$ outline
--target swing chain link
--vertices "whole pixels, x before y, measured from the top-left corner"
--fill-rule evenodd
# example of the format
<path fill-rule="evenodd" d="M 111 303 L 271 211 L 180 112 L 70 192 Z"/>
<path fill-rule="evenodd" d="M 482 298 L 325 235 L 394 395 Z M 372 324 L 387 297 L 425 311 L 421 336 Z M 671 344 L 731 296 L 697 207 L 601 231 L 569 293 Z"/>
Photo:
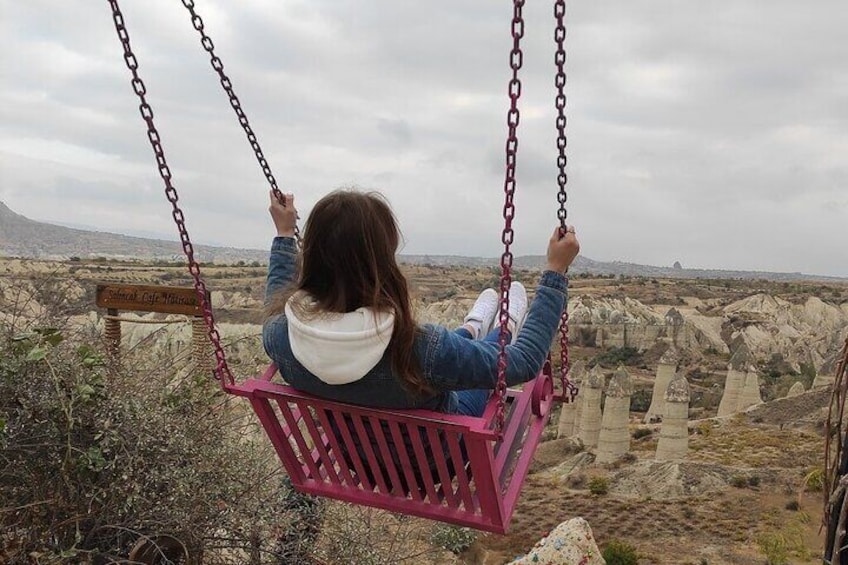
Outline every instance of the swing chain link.
<path fill-rule="evenodd" d="M 511 248 L 514 238 L 512 223 L 515 214 L 514 197 L 516 186 L 515 178 L 518 143 L 517 131 L 520 119 L 518 104 L 522 89 L 519 72 L 523 64 L 523 53 L 521 47 L 521 40 L 524 34 L 524 22 L 522 10 L 526 0 L 514 0 L 514 13 L 511 25 L 511 33 L 513 40 L 513 46 L 509 57 L 512 77 L 508 85 L 508 92 L 510 100 L 510 108 L 507 115 L 508 133 L 505 149 L 505 160 L 506 166 L 504 187 L 505 201 L 503 209 L 504 227 L 502 233 L 502 242 L 505 248 L 501 258 L 501 266 L 499 318 L 500 329 L 498 341 L 499 345 L 499 353 L 497 366 L 498 378 L 495 393 L 497 400 L 497 411 L 495 417 L 495 430 L 502 435 L 505 419 L 506 395 L 506 372 L 507 366 L 506 347 L 508 339 L 509 308 L 509 288 L 512 280 L 511 273 L 513 258 Z"/>
<path fill-rule="evenodd" d="M 562 235 L 567 231 L 567 211 L 566 207 L 567 197 L 566 185 L 568 180 L 566 170 L 567 162 L 566 149 L 567 145 L 566 128 L 567 120 L 565 111 L 566 107 L 566 100 L 565 89 L 567 78 L 565 70 L 566 56 L 565 44 L 566 34 L 565 18 L 566 10 L 566 0 L 556 0 L 554 6 L 554 14 L 556 21 L 556 26 L 554 38 L 557 46 L 555 54 L 555 63 L 557 70 L 555 81 L 557 92 L 555 103 L 557 111 L 556 123 L 557 135 L 557 147 L 558 151 L 557 162 L 558 171 L 557 182 L 559 188 L 557 196 L 559 207 L 557 214 Z M 569 348 L 569 318 L 566 300 L 566 306 L 563 312 L 560 327 L 560 377 L 563 399 L 566 403 L 574 401 L 578 393 L 578 389 L 569 378 L 570 371 Z M 566 278 L 566 289 L 569 282 Z"/>
<path fill-rule="evenodd" d="M 154 122 L 154 113 L 146 98 L 146 87 L 138 72 L 138 61 L 131 47 L 129 35 L 117 0 L 107 0 L 111 6 L 114 24 L 124 52 L 124 60 L 132 75 L 132 87 L 140 102 L 139 111 L 147 126 L 147 135 L 154 153 L 159 173 L 165 185 L 165 194 L 172 207 L 172 216 L 178 228 L 183 251 L 187 259 L 189 271 L 193 278 L 195 291 L 199 300 L 209 339 L 213 345 L 216 359 L 215 378 L 221 381 L 222 386 L 233 384 L 234 380 L 227 363 L 219 332 L 216 328 L 210 302 L 207 298 L 209 294 L 200 273 L 200 267 L 194 255 L 194 249 L 189 237 L 184 215 L 178 204 L 179 197 L 172 183 L 172 175 L 166 160 L 159 133 Z"/>
<path fill-rule="evenodd" d="M 270 166 L 265 157 L 256 135 L 242 107 L 240 100 L 234 90 L 231 79 L 225 74 L 223 61 L 216 55 L 214 44 L 210 36 L 206 33 L 204 21 L 196 11 L 194 0 L 182 0 L 182 4 L 189 11 L 192 25 L 201 36 L 201 45 L 210 57 L 211 65 L 219 77 L 219 81 L 222 86 L 251 146 L 262 171 L 268 182 L 275 197 L 281 204 L 285 205 L 285 200 Z M 295 225 L 295 238 L 300 244 L 300 235 L 299 226 Z"/>

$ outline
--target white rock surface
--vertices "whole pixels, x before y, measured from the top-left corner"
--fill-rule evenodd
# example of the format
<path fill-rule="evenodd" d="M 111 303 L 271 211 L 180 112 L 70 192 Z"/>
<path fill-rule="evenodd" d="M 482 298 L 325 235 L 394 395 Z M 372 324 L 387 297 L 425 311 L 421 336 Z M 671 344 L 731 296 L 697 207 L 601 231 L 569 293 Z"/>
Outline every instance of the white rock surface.
<path fill-rule="evenodd" d="M 591 528 L 586 520 L 578 517 L 569 520 L 560 524 L 534 546 L 529 553 L 514 560 L 508 565 L 536 565 L 540 564 L 563 565 L 606 565 L 594 538 Z"/>
<path fill-rule="evenodd" d="M 644 422 L 648 423 L 654 420 L 661 420 L 664 414 L 665 406 L 665 393 L 668 386 L 676 374 L 677 365 L 679 360 L 679 355 L 675 347 L 671 346 L 663 355 L 658 362 L 650 407 L 644 418 Z"/>

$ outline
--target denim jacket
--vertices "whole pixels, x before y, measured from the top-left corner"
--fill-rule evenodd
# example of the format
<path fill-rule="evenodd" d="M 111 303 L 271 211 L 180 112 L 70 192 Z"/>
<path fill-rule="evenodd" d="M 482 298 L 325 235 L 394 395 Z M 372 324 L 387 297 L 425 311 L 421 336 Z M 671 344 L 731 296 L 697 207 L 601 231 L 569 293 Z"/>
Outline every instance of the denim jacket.
<path fill-rule="evenodd" d="M 449 413 L 456 413 L 457 401 L 452 391 L 470 389 L 494 389 L 497 382 L 498 344 L 468 339 L 440 326 L 428 324 L 420 325 L 414 350 L 423 375 L 433 388 L 433 393 L 423 397 L 412 396 L 393 375 L 389 352 L 362 378 L 348 384 L 332 385 L 323 382 L 303 367 L 293 355 L 289 341 L 288 325 L 285 313 L 267 319 L 263 326 L 263 343 L 267 354 L 277 366 L 284 380 L 296 389 L 321 397 L 342 402 L 380 408 L 403 409 L 422 408 Z M 511 386 L 532 380 L 544 364 L 567 300 L 567 279 L 560 273 L 545 271 L 541 276 L 534 300 L 530 304 L 526 320 L 515 341 L 506 347 L 507 360 L 506 381 Z M 272 244 L 265 297 L 266 304 L 272 295 L 288 286 L 295 278 L 297 249 L 294 238 L 276 237 Z"/>

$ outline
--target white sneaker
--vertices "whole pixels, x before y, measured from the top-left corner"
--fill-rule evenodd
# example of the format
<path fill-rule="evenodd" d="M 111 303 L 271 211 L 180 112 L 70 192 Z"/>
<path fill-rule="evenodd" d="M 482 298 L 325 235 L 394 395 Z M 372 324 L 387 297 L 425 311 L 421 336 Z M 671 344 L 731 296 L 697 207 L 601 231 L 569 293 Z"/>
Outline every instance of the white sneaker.
<path fill-rule="evenodd" d="M 464 323 L 469 323 L 479 330 L 476 339 L 483 339 L 491 330 L 494 322 L 498 313 L 499 299 L 498 293 L 492 288 L 487 288 L 479 295 L 470 311 L 464 319 Z"/>
<path fill-rule="evenodd" d="M 508 310 L 510 321 L 509 328 L 512 334 L 512 338 L 511 342 L 514 343 L 523 325 L 526 318 L 528 306 L 528 300 L 525 287 L 519 281 L 513 281 L 510 286 L 509 298 L 509 306 Z"/>

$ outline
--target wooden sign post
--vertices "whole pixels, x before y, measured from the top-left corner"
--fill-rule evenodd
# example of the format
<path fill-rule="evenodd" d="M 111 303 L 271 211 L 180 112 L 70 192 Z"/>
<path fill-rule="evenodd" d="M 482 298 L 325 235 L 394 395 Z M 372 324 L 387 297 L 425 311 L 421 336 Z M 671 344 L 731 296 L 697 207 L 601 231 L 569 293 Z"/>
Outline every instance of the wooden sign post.
<path fill-rule="evenodd" d="M 121 340 L 121 332 L 119 311 L 137 311 L 184 315 L 192 317 L 192 337 L 193 355 L 198 368 L 204 369 L 211 367 L 211 359 L 202 317 L 202 309 L 195 288 L 154 285 L 137 285 L 117 283 L 97 284 L 96 291 L 96 306 L 107 309 L 104 332 L 109 351 L 117 357 Z M 211 298 L 207 290 L 206 301 L 211 304 Z"/>

